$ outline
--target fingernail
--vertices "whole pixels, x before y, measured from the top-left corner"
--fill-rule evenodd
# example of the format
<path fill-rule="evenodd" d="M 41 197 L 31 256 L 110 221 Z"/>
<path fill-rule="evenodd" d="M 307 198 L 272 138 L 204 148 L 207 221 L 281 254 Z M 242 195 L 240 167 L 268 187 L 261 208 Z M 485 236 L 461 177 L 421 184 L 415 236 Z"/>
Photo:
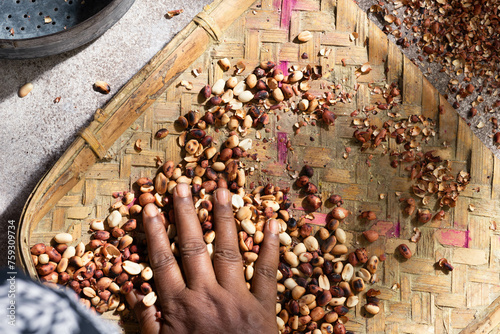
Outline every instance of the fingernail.
<path fill-rule="evenodd" d="M 145 212 L 146 216 L 152 218 L 157 216 L 159 212 L 157 207 L 153 204 L 149 203 L 151 204 L 146 205 L 144 209 L 144 214 Z"/>
<path fill-rule="evenodd" d="M 176 188 L 177 194 L 179 197 L 188 197 L 190 194 L 189 187 L 188 185 L 184 183 L 179 183 L 181 184 L 177 184 Z"/>
<path fill-rule="evenodd" d="M 270 219 L 268 222 L 268 227 L 271 233 L 276 234 L 278 234 L 279 230 L 278 223 L 278 221 L 274 219 Z"/>
<path fill-rule="evenodd" d="M 229 195 L 229 191 L 228 190 L 223 188 L 218 188 L 215 193 L 216 199 L 219 203 L 219 204 L 224 205 L 228 203 Z"/>

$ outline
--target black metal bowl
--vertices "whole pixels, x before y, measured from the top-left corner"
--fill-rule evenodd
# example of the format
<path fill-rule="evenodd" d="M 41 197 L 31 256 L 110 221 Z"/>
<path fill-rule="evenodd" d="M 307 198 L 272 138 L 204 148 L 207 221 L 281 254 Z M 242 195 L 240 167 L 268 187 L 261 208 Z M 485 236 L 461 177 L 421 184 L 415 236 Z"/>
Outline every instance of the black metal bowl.
<path fill-rule="evenodd" d="M 57 54 L 74 49 L 96 39 L 121 18 L 133 4 L 134 0 L 0 0 L 0 58 L 15 59 L 37 58 Z"/>

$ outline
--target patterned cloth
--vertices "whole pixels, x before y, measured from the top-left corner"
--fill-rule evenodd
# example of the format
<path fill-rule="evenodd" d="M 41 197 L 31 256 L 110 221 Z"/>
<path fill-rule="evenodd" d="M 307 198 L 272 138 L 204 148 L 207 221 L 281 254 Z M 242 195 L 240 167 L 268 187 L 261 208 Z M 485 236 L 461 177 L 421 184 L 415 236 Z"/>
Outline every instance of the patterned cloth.
<path fill-rule="evenodd" d="M 2 315 L 0 322 L 0 333 L 17 334 L 64 334 L 119 333 L 117 326 L 93 314 L 80 303 L 75 293 L 69 290 L 60 290 L 52 289 L 29 279 L 18 270 L 16 275 L 9 275 L 6 270 L 0 269 L 0 307 Z M 15 305 L 15 315 L 13 309 L 11 305 Z"/>

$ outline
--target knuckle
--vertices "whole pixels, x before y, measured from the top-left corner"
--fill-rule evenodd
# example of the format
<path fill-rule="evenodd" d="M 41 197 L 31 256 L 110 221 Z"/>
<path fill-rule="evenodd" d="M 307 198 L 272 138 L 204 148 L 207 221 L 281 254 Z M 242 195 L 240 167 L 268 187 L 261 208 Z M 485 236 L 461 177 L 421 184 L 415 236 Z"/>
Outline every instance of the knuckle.
<path fill-rule="evenodd" d="M 214 261 L 224 262 L 231 263 L 237 263 L 242 262 L 242 258 L 240 252 L 232 249 L 217 249 L 217 247 L 214 253 Z"/>
<path fill-rule="evenodd" d="M 159 251 L 149 255 L 149 258 L 151 266 L 153 270 L 153 271 L 158 270 L 168 270 L 173 269 L 173 268 L 176 264 L 176 260 L 174 256 L 171 252 L 163 251 Z"/>
<path fill-rule="evenodd" d="M 230 222 L 234 221 L 233 211 L 231 205 L 230 207 L 230 203 L 225 204 L 221 204 L 216 202 L 214 205 L 215 214 L 217 219 L 224 222 Z"/>
<path fill-rule="evenodd" d="M 207 251 L 206 243 L 202 240 L 188 240 L 180 245 L 180 250 L 183 257 L 186 258 L 197 256 L 204 255 Z"/>
<path fill-rule="evenodd" d="M 227 212 L 223 211 L 224 212 L 216 212 L 215 215 L 215 224 L 216 222 L 215 228 L 219 227 L 226 228 L 230 224 L 234 224 L 234 219 L 232 211 L 231 212 Z"/>
<path fill-rule="evenodd" d="M 254 275 L 266 280 L 271 280 L 276 281 L 277 269 L 265 264 L 261 264 L 255 267 Z"/>

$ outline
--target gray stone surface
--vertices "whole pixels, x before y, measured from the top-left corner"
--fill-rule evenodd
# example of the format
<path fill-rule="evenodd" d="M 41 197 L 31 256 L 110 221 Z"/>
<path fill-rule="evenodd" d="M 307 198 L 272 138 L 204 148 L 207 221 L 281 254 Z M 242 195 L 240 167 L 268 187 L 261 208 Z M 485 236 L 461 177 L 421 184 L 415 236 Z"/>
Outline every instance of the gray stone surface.
<path fill-rule="evenodd" d="M 102 106 L 166 44 L 199 13 L 210 0 L 185 0 L 161 1 L 137 0 L 121 20 L 97 40 L 76 50 L 64 54 L 41 59 L 25 60 L 0 60 L 0 114 L 2 118 L 0 129 L 0 237 L 0 265 L 6 263 L 5 244 L 8 220 L 18 221 L 24 204 L 37 182 L 51 167 L 74 140 L 78 131 L 89 124 L 96 109 Z M 112 91 L 110 95 L 103 95 L 93 91 L 92 84 L 98 80 L 103 80 L 110 84 Z M 18 88 L 28 82 L 33 82 L 34 88 L 26 98 L 19 98 L 17 94 Z M 183 8 L 185 12 L 171 19 L 167 19 L 163 16 L 170 10 Z M 59 104 L 53 102 L 56 97 L 61 97 Z"/>

